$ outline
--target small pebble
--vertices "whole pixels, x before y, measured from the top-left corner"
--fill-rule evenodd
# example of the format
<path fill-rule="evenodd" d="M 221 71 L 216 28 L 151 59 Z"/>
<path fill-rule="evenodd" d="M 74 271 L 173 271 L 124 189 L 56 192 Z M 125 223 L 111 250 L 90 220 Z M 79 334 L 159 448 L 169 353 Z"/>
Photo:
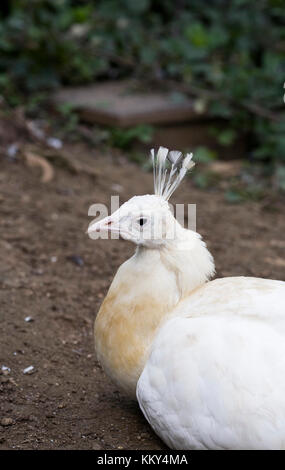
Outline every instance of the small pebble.
<path fill-rule="evenodd" d="M 31 374 L 33 373 L 35 368 L 33 367 L 35 366 L 30 366 L 26 368 L 23 370 L 24 375 L 25 374 Z"/>
<path fill-rule="evenodd" d="M 60 139 L 52 137 L 48 137 L 46 141 L 49 146 L 56 149 L 61 149 L 63 145 L 62 141 Z"/>
<path fill-rule="evenodd" d="M 25 318 L 25 322 L 31 322 L 35 320 L 31 317 L 29 316 L 28 316 L 26 317 Z"/>
<path fill-rule="evenodd" d="M 2 365 L 1 368 L 2 371 L 5 372 L 9 373 L 11 370 L 8 366 Z"/>
<path fill-rule="evenodd" d="M 3 426 L 9 426 L 13 424 L 13 419 L 11 418 L 5 417 L 7 418 L 2 418 L 0 424 Z"/>
<path fill-rule="evenodd" d="M 19 145 L 18 143 L 14 143 L 10 145 L 9 145 L 6 151 L 7 153 L 8 158 L 12 161 L 16 159 L 16 156 L 19 150 Z"/>
<path fill-rule="evenodd" d="M 43 269 L 35 269 L 34 271 L 33 269 L 33 274 L 38 275 L 43 275 L 44 273 Z"/>
<path fill-rule="evenodd" d="M 98 443 L 94 443 L 92 447 L 93 450 L 101 450 L 102 448 Z"/>
<path fill-rule="evenodd" d="M 50 259 L 52 263 L 58 262 L 57 261 L 57 256 L 52 256 Z"/>
<path fill-rule="evenodd" d="M 73 255 L 69 257 L 70 262 L 71 261 L 78 266 L 82 267 L 84 265 L 84 261 L 82 257 L 78 255 Z"/>

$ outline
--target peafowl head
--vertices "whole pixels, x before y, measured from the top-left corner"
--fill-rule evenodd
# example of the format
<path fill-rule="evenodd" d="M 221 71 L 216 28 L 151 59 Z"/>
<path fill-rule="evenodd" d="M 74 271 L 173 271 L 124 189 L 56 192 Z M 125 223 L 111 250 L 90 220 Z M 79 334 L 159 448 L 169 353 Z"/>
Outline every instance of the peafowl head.
<path fill-rule="evenodd" d="M 154 187 L 154 194 L 151 195 L 135 196 L 126 202 L 117 210 L 107 217 L 95 223 L 91 223 L 88 229 L 88 234 L 108 232 L 114 235 L 133 242 L 133 243 L 151 248 L 157 248 L 178 239 L 183 239 L 182 233 L 185 229 L 178 223 L 174 216 L 168 201 L 186 174 L 194 165 L 191 154 L 184 155 L 178 151 L 170 151 L 166 148 L 160 147 L 157 153 L 151 150 L 151 156 L 153 165 Z"/>

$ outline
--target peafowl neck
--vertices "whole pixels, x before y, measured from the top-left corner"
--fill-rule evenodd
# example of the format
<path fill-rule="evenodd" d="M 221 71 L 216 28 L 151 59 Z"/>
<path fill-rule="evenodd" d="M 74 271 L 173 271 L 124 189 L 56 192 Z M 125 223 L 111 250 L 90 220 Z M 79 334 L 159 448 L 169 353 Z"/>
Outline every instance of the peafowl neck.
<path fill-rule="evenodd" d="M 197 233 L 187 231 L 187 236 L 184 244 L 179 244 L 174 241 L 169 242 L 159 249 L 150 249 L 139 246 L 134 256 L 124 263 L 119 269 L 112 283 L 95 321 L 95 343 L 98 359 L 109 376 L 126 392 L 134 396 L 137 382 L 148 356 L 152 342 L 158 329 L 180 301 L 207 281 L 214 271 L 214 267 L 212 258 Z"/>

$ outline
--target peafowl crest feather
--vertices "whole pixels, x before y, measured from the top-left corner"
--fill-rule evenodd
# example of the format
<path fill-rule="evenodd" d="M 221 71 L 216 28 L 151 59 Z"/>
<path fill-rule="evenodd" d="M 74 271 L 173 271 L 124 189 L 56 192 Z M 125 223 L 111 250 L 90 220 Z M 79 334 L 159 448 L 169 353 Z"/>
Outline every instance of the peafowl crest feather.
<path fill-rule="evenodd" d="M 185 157 L 182 152 L 174 150 L 170 151 L 166 148 L 160 147 L 156 155 L 154 149 L 151 150 L 151 155 L 153 167 L 154 185 L 154 193 L 159 196 L 168 201 L 171 196 L 182 181 L 188 170 L 194 167 L 195 163 L 192 161 L 193 153 L 187 153 Z"/>

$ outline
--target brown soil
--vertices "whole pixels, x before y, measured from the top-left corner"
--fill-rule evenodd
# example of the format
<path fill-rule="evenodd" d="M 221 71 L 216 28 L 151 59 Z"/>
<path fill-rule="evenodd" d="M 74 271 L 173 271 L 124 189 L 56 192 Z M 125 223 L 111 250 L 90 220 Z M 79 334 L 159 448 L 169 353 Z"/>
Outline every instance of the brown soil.
<path fill-rule="evenodd" d="M 163 449 L 164 445 L 154 434 L 142 416 L 137 405 L 124 397 L 108 379 L 96 361 L 92 334 L 94 318 L 117 268 L 133 251 L 133 246 L 123 241 L 92 241 L 84 234 L 89 222 L 87 211 L 92 202 L 109 203 L 110 194 L 116 194 L 119 185 L 121 203 L 134 195 L 152 191 L 152 176 L 114 152 L 104 155 L 81 144 L 66 147 L 72 159 L 98 171 L 97 179 L 83 171 L 73 175 L 67 168 L 56 168 L 54 180 L 44 185 L 40 180 L 37 168 L 28 168 L 21 158 L 13 162 L 1 155 L 0 194 L 0 225 L 1 229 L 0 250 L 0 329 L 1 333 L 0 354 L 0 365 L 11 369 L 0 374 L 0 449 Z M 231 205 L 225 202 L 223 190 L 216 188 L 206 191 L 197 190 L 189 177 L 177 194 L 174 202 L 197 204 L 197 229 L 204 237 L 216 260 L 218 276 L 245 275 L 284 279 L 284 222 L 282 201 L 274 198 L 271 204 L 248 202 L 241 205 Z M 34 365 L 33 374 L 24 374 L 23 370 Z M 26 317 L 31 317 L 33 321 L 25 321 Z"/>

